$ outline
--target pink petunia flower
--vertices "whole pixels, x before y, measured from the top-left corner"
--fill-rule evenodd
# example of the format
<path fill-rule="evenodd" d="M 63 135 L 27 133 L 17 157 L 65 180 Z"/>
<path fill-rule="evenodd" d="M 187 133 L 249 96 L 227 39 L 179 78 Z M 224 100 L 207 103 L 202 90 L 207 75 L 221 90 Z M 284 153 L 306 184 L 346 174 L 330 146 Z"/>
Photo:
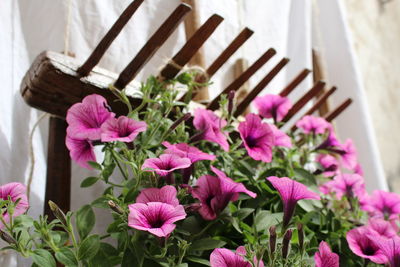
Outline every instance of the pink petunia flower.
<path fill-rule="evenodd" d="M 277 95 L 272 94 L 268 94 L 260 97 L 257 97 L 254 101 L 255 105 L 258 110 L 260 115 L 265 118 L 273 118 L 275 122 L 279 122 L 280 121 L 285 117 L 292 106 L 291 102 L 288 98 Z"/>
<path fill-rule="evenodd" d="M 197 148 L 184 143 L 175 144 L 173 145 L 166 141 L 165 141 L 161 143 L 168 148 L 163 152 L 166 154 L 172 154 L 181 157 L 190 159 L 191 163 L 189 167 L 182 170 L 182 178 L 183 184 L 188 184 L 191 176 L 193 172 L 195 162 L 203 160 L 215 160 L 216 156 L 205 153 Z"/>
<path fill-rule="evenodd" d="M 239 193 L 243 193 L 247 194 L 253 198 L 255 198 L 256 194 L 246 189 L 242 183 L 238 183 L 234 182 L 231 178 L 227 177 L 223 172 L 212 166 L 210 167 L 217 176 L 206 175 L 199 178 L 196 185 L 193 189 L 192 193 L 193 197 L 199 199 L 202 205 L 199 211 L 203 218 L 207 220 L 214 220 L 221 211 L 223 211 L 229 202 L 230 201 L 235 201 L 239 198 Z"/>
<path fill-rule="evenodd" d="M 320 117 L 316 117 L 311 115 L 306 115 L 297 122 L 296 125 L 298 128 L 302 129 L 305 134 L 311 134 L 309 133 L 319 134 L 323 134 L 328 130 L 332 128 L 331 124 L 324 119 Z"/>
<path fill-rule="evenodd" d="M 274 138 L 274 134 L 268 124 L 262 122 L 260 117 L 254 114 L 248 114 L 246 117 L 246 121 L 240 123 L 238 128 L 239 132 L 249 156 L 256 160 L 260 160 L 266 162 L 271 162 L 272 158 L 272 150 L 275 142 Z"/>
<path fill-rule="evenodd" d="M 101 141 L 104 142 L 120 141 L 123 142 L 132 142 L 136 137 L 139 133 L 145 131 L 147 127 L 147 123 L 140 121 L 136 121 L 125 116 L 121 116 L 117 118 L 119 119 L 113 118 L 115 117 L 110 118 L 105 122 L 101 125 Z"/>
<path fill-rule="evenodd" d="M 366 201 L 365 201 L 361 207 L 364 210 L 369 212 L 370 216 L 388 219 L 393 219 L 397 218 L 400 213 L 400 195 L 391 192 L 387 192 L 382 190 L 375 190 L 372 196 Z"/>
<path fill-rule="evenodd" d="M 173 145 L 166 141 L 162 142 L 162 143 L 167 149 L 163 152 L 166 154 L 174 154 L 180 156 L 178 157 L 186 158 L 190 159 L 190 160 L 192 164 L 198 161 L 205 160 L 211 160 L 211 161 L 216 159 L 216 156 L 208 154 L 202 151 L 197 148 L 184 143 L 173 144 Z"/>
<path fill-rule="evenodd" d="M 222 248 L 218 248 L 214 249 L 210 256 L 210 261 L 211 267 L 249 267 L 253 266 L 252 264 L 245 259 L 246 252 L 245 247 L 241 246 L 237 248 L 236 252 L 234 252 L 228 249 Z M 260 267 L 264 267 L 264 263 L 260 260 L 258 266 Z M 256 258 L 254 261 L 256 262 Z"/>
<path fill-rule="evenodd" d="M 374 238 L 369 237 L 369 229 L 365 226 L 360 226 L 362 227 L 355 228 L 347 232 L 346 238 L 349 246 L 353 253 L 363 258 L 368 259 L 375 263 L 382 264 L 386 262 L 386 258 L 382 251 L 379 247 L 374 236 Z"/>
<path fill-rule="evenodd" d="M 201 137 L 202 139 L 219 144 L 225 151 L 229 151 L 229 145 L 227 141 L 227 137 L 225 135 L 222 131 L 222 128 L 226 126 L 227 122 L 223 119 L 219 118 L 216 114 L 209 110 L 199 108 L 194 111 L 194 115 L 193 124 L 196 129 L 202 132 Z"/>
<path fill-rule="evenodd" d="M 66 120 L 68 122 L 70 130 L 69 129 L 69 134 L 72 138 L 76 139 L 80 139 L 99 140 L 101 137 L 101 125 L 110 118 L 116 116 L 106 108 L 107 103 L 105 98 L 101 96 L 96 94 L 91 95 L 87 96 L 82 100 L 82 103 L 77 103 L 70 107 L 67 113 Z"/>
<path fill-rule="evenodd" d="M 184 219 L 186 215 L 183 205 L 173 206 L 165 203 L 157 202 L 149 202 L 145 204 L 141 203 L 136 203 L 128 205 L 129 209 L 128 226 L 138 230 L 151 232 L 150 233 L 159 237 L 168 237 L 172 232 L 176 226 L 174 222 Z"/>
<path fill-rule="evenodd" d="M 339 174 L 330 182 L 329 182 L 332 189 L 336 194 L 337 198 L 340 199 L 344 196 L 346 196 L 349 198 L 357 197 L 362 196 L 365 191 L 365 183 L 363 177 L 357 174 Z"/>
<path fill-rule="evenodd" d="M 379 218 L 369 218 L 367 227 L 370 233 L 389 238 L 391 238 L 397 235 L 396 231 L 391 223 L 383 219 Z"/>
<path fill-rule="evenodd" d="M 10 198 L 12 202 L 18 202 L 14 209 L 12 216 L 12 217 L 16 217 L 26 212 L 29 206 L 29 205 L 26 194 L 26 186 L 20 183 L 13 182 L 0 186 L 0 198 L 4 200 L 8 200 Z M 2 216 L 4 221 L 7 223 L 10 221 L 10 215 L 7 210 L 4 210 Z M 0 224 L 0 229 L 3 229 L 5 227 L 1 221 Z"/>
<path fill-rule="evenodd" d="M 177 155 L 171 154 L 163 154 L 156 158 L 152 158 L 146 159 L 142 166 L 142 170 L 147 171 L 155 171 L 158 175 L 163 176 L 167 176 L 167 175 L 175 170 L 179 169 L 183 169 L 188 167 L 192 164 L 190 160 L 191 159 L 178 157 Z"/>
<path fill-rule="evenodd" d="M 354 172 L 354 173 L 358 174 L 362 176 L 364 175 L 364 172 L 362 166 L 358 163 L 357 163 L 353 170 Z"/>
<path fill-rule="evenodd" d="M 92 141 L 91 141 L 87 139 L 76 139 L 70 136 L 68 131 L 69 127 L 67 128 L 66 145 L 70 152 L 70 156 L 72 160 L 73 160 L 80 166 L 88 169 L 92 169 L 88 163 L 88 161 L 96 161 L 96 157 L 94 151 Z"/>
<path fill-rule="evenodd" d="M 352 140 L 351 139 L 347 139 L 345 143 L 340 146 L 340 148 L 342 151 L 340 152 L 341 160 L 342 165 L 346 168 L 353 170 L 356 168 L 358 162 L 357 161 L 357 154 L 356 149 Z"/>
<path fill-rule="evenodd" d="M 370 238 L 376 240 L 377 245 L 385 256 L 386 258 L 386 263 L 388 267 L 396 267 L 400 266 L 400 237 L 398 236 L 394 236 L 390 238 L 386 238 L 382 236 L 370 236 Z"/>
<path fill-rule="evenodd" d="M 273 133 L 274 137 L 274 145 L 277 146 L 291 148 L 292 146 L 291 138 L 285 133 L 279 129 L 273 124 L 269 124 L 269 126 L 271 129 Z"/>
<path fill-rule="evenodd" d="M 149 202 L 159 202 L 169 204 L 175 207 L 179 205 L 179 201 L 177 198 L 177 191 L 174 186 L 167 185 L 160 188 L 147 188 L 142 190 L 136 199 L 136 203 L 143 203 L 145 204 Z"/>
<path fill-rule="evenodd" d="M 314 257 L 315 261 L 315 267 L 339 267 L 339 258 L 338 254 L 332 252 L 329 246 L 325 241 L 321 241 L 319 245 L 319 251 L 315 253 Z"/>
<path fill-rule="evenodd" d="M 333 156 L 326 154 L 321 154 L 317 157 L 317 161 L 323 168 L 323 175 L 326 177 L 331 177 L 336 175 L 339 174 L 339 163 L 337 159 Z"/>
<path fill-rule="evenodd" d="M 319 149 L 340 148 L 341 144 L 337 137 L 336 136 L 333 130 L 333 128 L 329 128 L 329 133 L 327 137 L 316 149 Z"/>
<path fill-rule="evenodd" d="M 279 193 L 282 199 L 284 208 L 283 226 L 286 227 L 289 223 L 293 215 L 297 202 L 302 199 L 315 199 L 319 200 L 320 198 L 318 194 L 308 190 L 306 186 L 296 181 L 286 177 L 279 178 L 274 176 L 267 177 L 267 179 Z"/>

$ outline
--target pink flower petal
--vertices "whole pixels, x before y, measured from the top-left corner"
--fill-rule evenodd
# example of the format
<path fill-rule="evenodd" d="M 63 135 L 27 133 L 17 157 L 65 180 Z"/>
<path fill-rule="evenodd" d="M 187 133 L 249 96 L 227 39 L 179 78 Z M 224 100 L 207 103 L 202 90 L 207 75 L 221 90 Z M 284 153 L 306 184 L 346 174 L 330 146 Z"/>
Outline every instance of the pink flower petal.
<path fill-rule="evenodd" d="M 96 161 L 96 159 L 93 147 L 92 142 L 86 139 L 77 139 L 70 137 L 69 133 L 68 132 L 69 126 L 67 130 L 66 145 L 70 152 L 70 155 L 71 159 L 75 161 L 80 166 L 88 169 L 92 169 L 88 163 L 88 161 Z"/>
<path fill-rule="evenodd" d="M 205 140 L 219 144 L 225 151 L 229 151 L 229 145 L 227 141 L 227 137 L 225 135 L 222 131 L 222 128 L 226 126 L 227 122 L 216 115 L 210 110 L 202 109 L 199 108 L 194 111 L 194 115 L 193 124 L 196 129 L 203 132 L 202 136 L 204 140 Z"/>
<path fill-rule="evenodd" d="M 70 137 L 76 139 L 80 139 L 99 140 L 101 137 L 101 125 L 107 120 L 115 116 L 115 114 L 111 112 L 105 107 L 107 103 L 104 97 L 99 95 L 93 94 L 85 97 L 82 101 L 82 103 L 76 103 L 68 110 L 66 118 L 67 122 L 69 125 L 69 133 Z"/>
<path fill-rule="evenodd" d="M 114 118 L 110 118 L 102 124 L 101 129 L 102 133 L 101 134 L 101 141 L 104 142 L 118 141 L 125 142 L 132 142 L 136 137 L 139 133 L 145 131 L 147 127 L 147 123 L 140 121 L 136 121 L 125 116 L 120 116 L 118 119 Z"/>
<path fill-rule="evenodd" d="M 177 191 L 174 186 L 167 185 L 160 188 L 149 188 L 143 189 L 136 199 L 136 203 L 137 203 L 160 202 L 172 205 L 174 207 L 179 205 L 179 201 L 177 198 Z"/>
<path fill-rule="evenodd" d="M 246 121 L 240 123 L 238 128 L 241 138 L 248 153 L 250 157 L 256 160 L 260 160 L 266 162 L 271 162 L 272 158 L 272 150 L 275 143 L 274 134 L 272 130 L 268 124 L 262 122 L 260 117 L 254 114 L 248 114 L 246 117 Z"/>

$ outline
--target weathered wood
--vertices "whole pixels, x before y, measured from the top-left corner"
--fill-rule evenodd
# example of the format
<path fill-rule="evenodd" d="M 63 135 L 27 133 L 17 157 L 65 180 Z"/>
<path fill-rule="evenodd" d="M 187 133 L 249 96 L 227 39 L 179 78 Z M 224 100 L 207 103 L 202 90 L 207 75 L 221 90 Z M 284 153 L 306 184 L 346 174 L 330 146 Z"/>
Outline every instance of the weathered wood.
<path fill-rule="evenodd" d="M 320 80 L 326 80 L 327 76 L 326 72 L 321 55 L 317 50 L 313 49 L 312 50 L 312 54 L 313 74 L 313 78 L 314 82 L 316 82 Z M 319 107 L 318 112 L 319 110 L 319 115 L 322 116 L 328 113 L 330 109 L 329 105 L 329 101 L 326 101 Z M 323 88 L 317 96 L 319 97 L 320 96 L 326 92 L 326 88 Z"/>
<path fill-rule="evenodd" d="M 295 103 L 289 111 L 287 115 L 282 119 L 282 122 L 285 123 L 291 119 L 298 111 L 306 105 L 308 101 L 312 99 L 318 92 L 324 88 L 325 84 L 325 82 L 319 81 L 305 94 Z M 284 126 L 282 124 L 280 127 Z"/>
<path fill-rule="evenodd" d="M 234 68 L 234 79 L 238 78 L 248 67 L 248 62 L 247 60 L 243 58 L 239 58 L 235 63 Z M 249 91 L 249 83 L 247 80 L 238 90 L 238 91 L 235 96 L 236 103 L 240 103 L 244 100 L 247 95 Z M 249 113 L 250 111 L 250 106 L 247 106 L 245 110 L 244 110 L 242 114 L 245 115 Z"/>
<path fill-rule="evenodd" d="M 97 65 L 104 54 L 114 40 L 119 34 L 123 28 L 128 22 L 133 15 L 141 4 L 142 4 L 144 0 L 135 0 L 128 6 L 117 20 L 112 26 L 105 36 L 102 39 L 94 50 L 85 62 L 77 71 L 82 77 L 88 75 L 93 68 L 93 67 Z"/>
<path fill-rule="evenodd" d="M 275 49 L 271 48 L 270 48 L 255 62 L 245 71 L 226 88 L 215 98 L 211 101 L 211 103 L 206 107 L 211 110 L 216 110 L 219 106 L 219 101 L 221 97 L 222 94 L 226 94 L 230 92 L 231 91 L 236 91 L 258 70 L 276 54 L 276 53 Z"/>
<path fill-rule="evenodd" d="M 48 204 L 48 200 L 55 202 L 65 213 L 70 210 L 71 173 L 71 162 L 68 150 L 65 143 L 67 124 L 65 120 L 52 116 L 49 121 L 49 135 L 48 144 L 47 165 L 46 186 L 44 208 L 44 214 L 48 215 L 50 220 L 55 218 Z"/>
<path fill-rule="evenodd" d="M 105 97 L 114 112 L 121 115 L 128 111 L 126 105 L 116 100 L 116 96 L 108 89 L 108 85 L 113 83 L 118 75 L 101 68 L 95 67 L 88 77 L 80 78 L 76 71 L 79 67 L 79 63 L 76 59 L 56 52 L 47 51 L 42 53 L 36 58 L 24 77 L 21 83 L 21 94 L 26 102 L 31 106 L 54 115 L 65 117 L 67 109 L 72 105 L 81 101 L 85 96 L 96 93 Z M 135 98 L 131 98 L 132 104 L 137 105 L 141 103 L 141 99 Z M 129 91 L 136 91 L 135 87 L 129 85 L 127 87 Z"/>
<path fill-rule="evenodd" d="M 152 57 L 161 46 L 168 38 L 182 21 L 187 14 L 192 8 L 188 5 L 184 4 L 180 4 L 151 37 L 129 64 L 125 68 L 120 74 L 117 80 L 113 85 L 117 88 L 122 89 L 134 79 L 137 74 L 142 68 Z"/>
<path fill-rule="evenodd" d="M 209 77 L 212 77 L 222 66 L 246 41 L 252 36 L 254 32 L 248 28 L 244 28 L 241 32 L 228 46 L 214 61 L 207 69 L 207 73 Z"/>
<path fill-rule="evenodd" d="M 325 103 L 329 96 L 333 94 L 336 90 L 337 89 L 335 86 L 330 89 L 330 90 L 327 91 L 318 98 L 313 105 L 303 116 L 311 115 L 316 111 Z M 297 128 L 297 126 L 295 125 L 290 129 L 294 132 Z"/>
<path fill-rule="evenodd" d="M 284 58 L 265 76 L 245 98 L 237 107 L 236 112 L 235 110 L 234 116 L 240 116 L 244 111 L 257 96 L 272 80 L 283 68 L 289 61 L 289 59 L 288 58 Z"/>
<path fill-rule="evenodd" d="M 343 103 L 333 110 L 327 114 L 326 114 L 324 118 L 329 122 L 330 122 L 336 118 L 352 104 L 352 102 L 353 102 L 351 98 L 346 99 Z"/>
<path fill-rule="evenodd" d="M 279 93 L 280 96 L 285 97 L 289 95 L 302 81 L 306 78 L 311 71 L 307 69 L 304 69 Z"/>
<path fill-rule="evenodd" d="M 176 76 L 179 72 L 193 57 L 199 50 L 204 43 L 211 35 L 224 19 L 221 16 L 214 14 L 193 34 L 185 44 L 175 55 L 167 65 L 162 69 L 160 73 L 161 79 L 170 79 Z"/>

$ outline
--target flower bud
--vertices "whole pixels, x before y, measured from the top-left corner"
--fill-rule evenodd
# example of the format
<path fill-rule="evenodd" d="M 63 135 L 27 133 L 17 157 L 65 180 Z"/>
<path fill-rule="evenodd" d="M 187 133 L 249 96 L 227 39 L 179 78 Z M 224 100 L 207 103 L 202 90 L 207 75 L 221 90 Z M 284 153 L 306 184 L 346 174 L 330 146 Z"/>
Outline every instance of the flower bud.
<path fill-rule="evenodd" d="M 124 212 L 121 207 L 114 202 L 115 201 L 109 200 L 108 203 L 109 207 L 115 212 L 122 215 L 123 213 L 124 215 Z"/>
<path fill-rule="evenodd" d="M 271 226 L 269 229 L 270 236 L 269 238 L 270 254 L 273 255 L 275 251 L 276 247 L 276 237 L 277 239 L 276 230 L 276 226 Z"/>
<path fill-rule="evenodd" d="M 7 233 L 1 230 L 0 231 L 0 238 L 9 244 L 13 244 L 15 245 L 17 244 L 16 240 Z"/>
<path fill-rule="evenodd" d="M 299 247 L 301 252 L 303 252 L 304 246 L 304 233 L 303 226 L 300 222 L 297 226 L 298 234 Z"/>
<path fill-rule="evenodd" d="M 66 217 L 64 213 L 55 203 L 50 200 L 49 200 L 48 204 L 53 213 L 56 218 L 60 220 L 61 223 L 65 226 L 67 226 L 67 221 Z"/>
<path fill-rule="evenodd" d="M 283 238 L 282 245 L 282 258 L 285 259 L 287 258 L 289 250 L 290 243 L 292 236 L 292 231 L 290 228 L 285 234 Z"/>

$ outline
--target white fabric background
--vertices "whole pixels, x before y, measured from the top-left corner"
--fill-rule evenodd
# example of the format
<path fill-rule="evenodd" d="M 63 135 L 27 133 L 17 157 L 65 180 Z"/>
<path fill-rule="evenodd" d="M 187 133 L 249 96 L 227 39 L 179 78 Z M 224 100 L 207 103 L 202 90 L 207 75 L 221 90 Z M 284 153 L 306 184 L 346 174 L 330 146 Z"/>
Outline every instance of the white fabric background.
<path fill-rule="evenodd" d="M 356 101 L 336 122 L 342 139 L 349 137 L 354 139 L 359 152 L 360 161 L 364 169 L 368 189 L 387 188 L 375 140 L 362 84 L 353 53 L 349 31 L 345 21 L 345 15 L 340 1 L 283 0 L 279 1 L 267 0 L 262 1 L 250 0 L 224 0 L 214 1 L 200 0 L 200 14 L 203 22 L 214 13 L 222 15 L 226 19 L 205 45 L 206 62 L 210 64 L 244 26 L 248 26 L 256 32 L 246 44 L 214 77 L 214 83 L 210 90 L 211 95 L 215 95 L 232 80 L 232 63 L 239 57 L 245 57 L 251 63 L 270 47 L 274 47 L 279 53 L 251 79 L 250 83 L 253 87 L 284 55 L 292 60 L 265 90 L 269 92 L 279 92 L 289 80 L 305 67 L 311 68 L 311 48 L 314 43 L 321 50 L 326 64 L 330 82 L 339 86 L 339 92 L 335 94 L 334 103 L 339 104 L 344 99 L 350 96 Z M 28 139 L 29 131 L 41 113 L 27 106 L 23 101 L 19 92 L 19 85 L 22 77 L 35 57 L 43 50 L 63 51 L 68 0 L 0 0 L 0 79 L 2 86 L 2 94 L 0 104 L 0 185 L 12 181 L 26 182 L 29 166 Z M 127 26 L 111 47 L 99 65 L 115 72 L 121 71 L 161 23 L 180 2 L 177 0 L 147 0 L 139 9 Z M 126 0 L 88 0 L 82 1 L 72 0 L 72 17 L 70 27 L 70 51 L 76 54 L 77 58 L 83 61 L 130 1 Z M 46 169 L 47 133 L 47 120 L 43 120 L 36 132 L 33 143 L 36 159 L 30 214 L 36 216 L 42 212 Z M 168 40 L 137 78 L 139 82 L 150 74 L 155 74 L 167 59 L 183 45 L 185 39 L 183 24 Z M 76 210 L 80 205 L 89 202 L 102 191 L 102 185 L 97 185 L 92 189 L 80 189 L 79 185 L 83 178 L 90 176 L 89 172 L 73 165 L 72 209 Z M 0 266 L 26 266 L 26 261 L 19 261 L 8 254 L 0 256 Z M 312 84 L 310 78 L 291 96 L 294 100 Z M 99 220 L 97 226 L 101 227 L 108 220 Z"/>

